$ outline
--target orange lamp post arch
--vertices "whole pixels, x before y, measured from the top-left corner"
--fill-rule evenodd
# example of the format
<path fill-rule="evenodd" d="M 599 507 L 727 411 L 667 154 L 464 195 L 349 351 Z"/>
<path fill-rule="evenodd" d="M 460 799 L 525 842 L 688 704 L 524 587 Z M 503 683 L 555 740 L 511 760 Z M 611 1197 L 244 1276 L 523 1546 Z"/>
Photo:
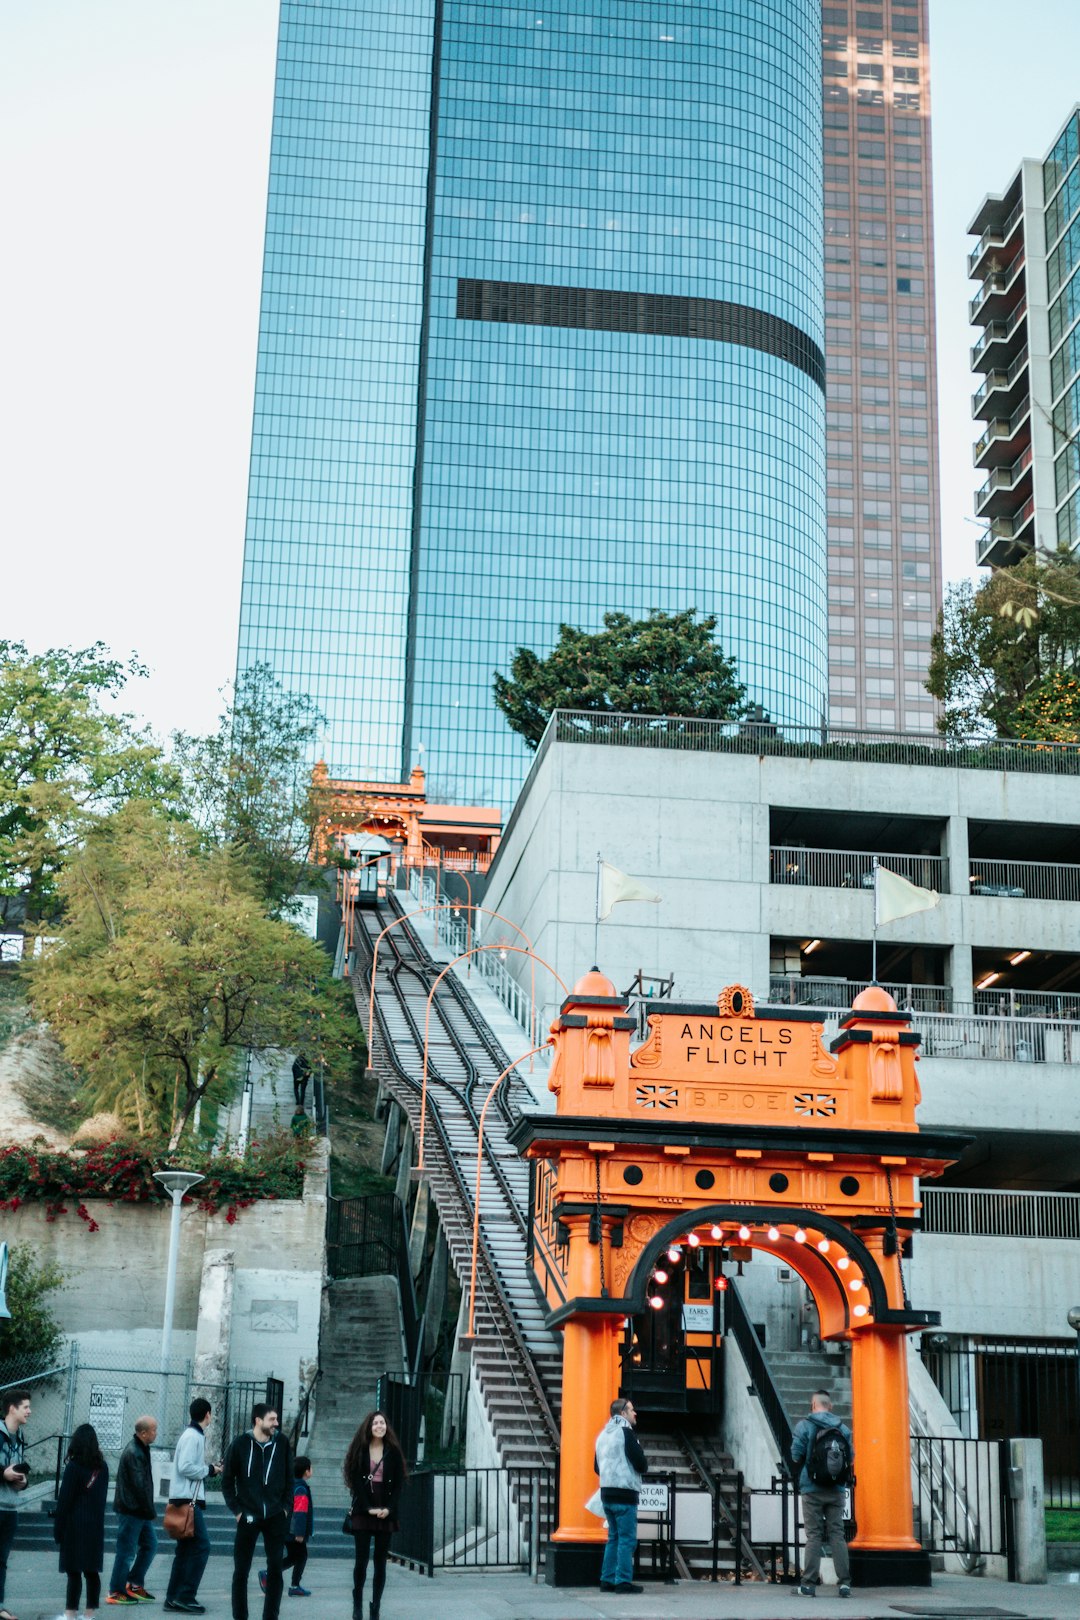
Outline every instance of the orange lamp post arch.
<path fill-rule="evenodd" d="M 952 1133 L 922 1133 L 915 1123 L 917 1037 L 888 994 L 874 986 L 859 997 L 828 1050 L 818 1015 L 806 1009 L 755 1007 L 748 990 L 731 986 L 711 1005 L 672 1005 L 650 1011 L 648 1038 L 631 1053 L 635 1021 L 609 981 L 595 969 L 578 982 L 551 1028 L 555 1056 L 548 1080 L 557 1112 L 522 1116 L 510 1135 L 520 1152 L 539 1161 L 532 1259 L 537 1280 L 564 1341 L 559 1525 L 549 1550 L 548 1579 L 563 1585 L 593 1579 L 605 1528 L 583 1506 L 596 1486 L 592 1447 L 623 1377 L 619 1350 L 627 1319 L 645 1313 L 666 1250 L 688 1246 L 766 1251 L 801 1275 L 816 1301 L 822 1339 L 850 1341 L 859 1529 L 851 1551 L 854 1578 L 862 1584 L 925 1583 L 930 1562 L 913 1536 L 906 1335 L 940 1322 L 940 1312 L 911 1309 L 901 1279 L 899 1249 L 918 1224 L 918 1183 L 954 1162 L 968 1139 Z"/>

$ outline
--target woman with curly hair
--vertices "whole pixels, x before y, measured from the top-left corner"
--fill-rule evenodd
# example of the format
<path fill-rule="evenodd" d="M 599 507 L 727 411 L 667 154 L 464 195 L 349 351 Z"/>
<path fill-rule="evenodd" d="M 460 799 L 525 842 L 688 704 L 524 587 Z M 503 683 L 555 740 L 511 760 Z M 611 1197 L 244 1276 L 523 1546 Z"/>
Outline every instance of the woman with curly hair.
<path fill-rule="evenodd" d="M 365 1416 L 348 1449 L 343 1468 L 345 1482 L 351 1494 L 351 1524 L 356 1540 L 353 1592 L 353 1620 L 363 1620 L 363 1593 L 370 1553 L 374 1555 L 373 1586 L 369 1620 L 379 1620 L 380 1603 L 385 1584 L 390 1535 L 399 1527 L 396 1513 L 401 1491 L 407 1477 L 407 1469 L 400 1445 L 383 1412 L 375 1411 Z"/>
<path fill-rule="evenodd" d="M 82 1424 L 73 1432 L 57 1500 L 54 1521 L 54 1538 L 59 1548 L 59 1568 L 67 1577 L 65 1617 L 72 1620 L 77 1616 L 84 1577 L 86 1584 L 86 1617 L 92 1617 L 100 1601 L 101 1575 L 104 1557 L 104 1525 L 108 1491 L 109 1471 L 101 1453 L 95 1429 L 89 1424 Z"/>

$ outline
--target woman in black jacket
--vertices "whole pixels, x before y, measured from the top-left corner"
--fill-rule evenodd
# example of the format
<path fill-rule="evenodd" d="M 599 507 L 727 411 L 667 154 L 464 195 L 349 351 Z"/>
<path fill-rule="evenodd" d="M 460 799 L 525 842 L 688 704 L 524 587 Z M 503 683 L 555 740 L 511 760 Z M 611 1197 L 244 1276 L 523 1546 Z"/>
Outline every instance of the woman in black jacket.
<path fill-rule="evenodd" d="M 76 1620 L 84 1576 L 86 1583 L 86 1616 L 92 1616 L 100 1601 L 101 1575 L 104 1557 L 104 1527 L 109 1475 L 94 1428 L 87 1423 L 76 1428 L 72 1437 L 58 1496 L 54 1521 L 54 1539 L 59 1547 L 59 1570 L 67 1575 L 65 1620 Z"/>
<path fill-rule="evenodd" d="M 385 1584 L 390 1535 L 398 1528 L 397 1507 L 407 1471 L 401 1448 L 383 1412 L 372 1412 L 363 1420 L 348 1449 L 343 1468 L 344 1478 L 352 1499 L 351 1524 L 356 1540 L 353 1593 L 353 1620 L 363 1620 L 363 1592 L 370 1552 L 375 1553 L 370 1620 L 379 1620 L 380 1601 Z"/>

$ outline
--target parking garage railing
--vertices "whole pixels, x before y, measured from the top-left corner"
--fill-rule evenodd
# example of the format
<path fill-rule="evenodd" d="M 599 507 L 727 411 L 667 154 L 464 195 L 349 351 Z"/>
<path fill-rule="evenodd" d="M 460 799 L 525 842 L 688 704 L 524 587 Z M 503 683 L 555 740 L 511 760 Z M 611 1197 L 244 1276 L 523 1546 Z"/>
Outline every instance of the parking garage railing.
<path fill-rule="evenodd" d="M 972 858 L 970 862 L 970 888 L 972 895 L 1007 898 L 1022 898 L 1046 901 L 1080 901 L 1080 865 L 1057 863 Z"/>
<path fill-rule="evenodd" d="M 921 1189 L 923 1231 L 927 1233 L 978 1236 L 1080 1240 L 1080 1193 L 957 1188 L 934 1188 L 926 1186 Z"/>
<path fill-rule="evenodd" d="M 871 986 L 872 981 L 864 979 L 858 980 L 802 977 L 794 975 L 771 975 L 768 1001 L 773 1004 L 826 1009 L 850 1009 L 856 996 Z M 934 1012 L 952 1012 L 955 1005 L 953 987 L 879 980 L 880 987 L 892 995 L 900 1009 Z"/>
<path fill-rule="evenodd" d="M 896 874 L 921 887 L 947 893 L 949 880 L 949 859 L 941 856 L 809 848 L 795 845 L 775 845 L 770 847 L 770 882 L 774 884 L 791 884 L 872 891 L 874 884 L 874 864 L 875 860 Z"/>

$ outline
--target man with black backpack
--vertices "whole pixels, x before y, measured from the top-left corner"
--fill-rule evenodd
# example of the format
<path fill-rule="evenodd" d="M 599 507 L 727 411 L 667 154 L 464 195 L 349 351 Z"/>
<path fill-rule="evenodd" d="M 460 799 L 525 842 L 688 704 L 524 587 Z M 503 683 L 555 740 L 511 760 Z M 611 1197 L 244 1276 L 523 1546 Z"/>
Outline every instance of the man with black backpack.
<path fill-rule="evenodd" d="M 806 1537 L 800 1595 L 815 1598 L 823 1544 L 828 1545 L 837 1575 L 840 1598 L 850 1598 L 850 1566 L 843 1526 L 844 1494 L 853 1479 L 853 1447 L 851 1431 L 833 1413 L 829 1392 L 817 1391 L 812 1396 L 810 1414 L 797 1425 L 792 1440 L 791 1459 L 800 1469 L 798 1484 Z"/>

